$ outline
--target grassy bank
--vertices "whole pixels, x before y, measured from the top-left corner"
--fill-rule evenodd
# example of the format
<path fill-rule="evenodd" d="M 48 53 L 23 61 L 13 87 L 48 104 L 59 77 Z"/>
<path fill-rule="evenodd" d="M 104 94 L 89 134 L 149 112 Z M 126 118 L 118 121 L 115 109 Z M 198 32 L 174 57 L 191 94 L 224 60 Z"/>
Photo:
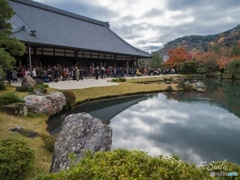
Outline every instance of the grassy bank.
<path fill-rule="evenodd" d="M 137 94 L 144 93 L 157 92 L 161 92 L 166 90 L 168 86 L 172 86 L 173 90 L 175 91 L 179 90 L 176 87 L 177 84 L 157 84 L 159 83 L 145 84 L 139 82 L 143 82 L 150 81 L 154 82 L 163 80 L 163 77 L 157 77 L 155 78 L 148 78 L 134 79 L 130 79 L 125 82 L 119 82 L 118 86 L 97 87 L 88 88 L 84 89 L 76 89 L 72 90 L 75 94 L 77 98 L 77 103 L 81 103 L 85 101 L 98 99 L 115 97 L 122 96 Z"/>
<path fill-rule="evenodd" d="M 36 156 L 36 162 L 32 172 L 27 179 L 34 179 L 37 175 L 42 174 L 47 174 L 49 171 L 51 163 L 52 153 L 48 152 L 44 147 L 44 142 L 42 136 L 48 135 L 48 132 L 46 131 L 47 123 L 48 116 L 41 116 L 27 117 L 25 118 L 21 117 L 17 117 L 6 114 L 0 111 L 0 138 L 3 138 L 21 136 L 30 146 L 35 152 Z M 77 103 L 81 103 L 86 101 L 105 98 L 115 97 L 141 93 L 160 92 L 165 91 L 169 84 L 159 84 L 155 83 L 151 84 L 146 84 L 138 83 L 136 82 L 153 81 L 158 81 L 163 80 L 162 77 L 158 77 L 154 78 L 134 79 L 119 83 L 119 85 L 115 86 L 101 87 L 97 87 L 82 89 L 78 89 L 72 90 L 75 94 L 77 99 Z M 11 133 L 8 129 L 19 126 L 20 126 L 26 129 L 39 133 L 41 137 L 31 138 L 27 138 L 23 136 L 16 133 Z M 7 86 L 5 91 L 0 91 L 1 94 L 5 92 L 15 92 L 16 88 L 11 86 Z M 16 92 L 17 95 L 23 98 L 30 93 L 24 92 Z M 177 90 L 176 84 L 171 84 L 173 90 Z M 56 91 L 57 89 L 47 88 L 48 92 Z"/>

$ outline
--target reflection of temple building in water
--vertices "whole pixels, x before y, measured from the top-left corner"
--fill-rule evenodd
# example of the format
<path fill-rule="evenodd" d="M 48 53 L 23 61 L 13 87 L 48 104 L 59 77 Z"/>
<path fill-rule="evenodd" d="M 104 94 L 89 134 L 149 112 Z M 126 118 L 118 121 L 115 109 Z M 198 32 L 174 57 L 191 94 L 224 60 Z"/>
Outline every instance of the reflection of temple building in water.
<path fill-rule="evenodd" d="M 155 94 L 148 95 L 146 94 L 144 95 L 137 95 L 126 97 L 117 98 L 113 99 L 90 102 L 82 104 L 76 107 L 72 110 L 67 112 L 63 112 L 55 116 L 49 118 L 48 122 L 48 126 L 47 130 L 53 134 L 58 133 L 60 132 L 61 126 L 62 123 L 66 116 L 70 114 L 74 114 L 84 112 L 88 113 L 92 116 L 101 120 L 106 124 L 110 124 L 110 120 L 120 113 L 132 106 L 140 102 L 149 98 L 153 97 Z"/>
<path fill-rule="evenodd" d="M 130 107 L 142 101 L 147 99 L 154 95 L 137 95 L 133 96 L 109 100 L 99 102 L 95 102 L 98 104 L 96 106 L 95 103 L 91 103 L 87 105 L 81 105 L 77 107 L 73 110 L 75 113 L 80 112 L 86 112 L 95 117 L 101 120 L 107 124 L 109 124 L 111 119 L 112 119 L 117 115 Z"/>

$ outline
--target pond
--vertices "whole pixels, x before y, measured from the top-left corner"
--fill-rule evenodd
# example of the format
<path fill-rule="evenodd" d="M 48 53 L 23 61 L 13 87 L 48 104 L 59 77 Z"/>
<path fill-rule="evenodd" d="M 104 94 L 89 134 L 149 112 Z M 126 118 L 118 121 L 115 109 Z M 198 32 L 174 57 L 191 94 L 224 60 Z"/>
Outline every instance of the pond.
<path fill-rule="evenodd" d="M 70 112 L 52 117 L 49 121 L 48 129 L 52 134 L 60 132 L 61 123 L 68 113 L 87 112 L 93 116 L 98 118 L 111 126 L 113 130 L 113 138 L 112 149 L 117 148 L 137 149 L 149 152 L 150 155 L 167 155 L 176 154 L 184 161 L 196 164 L 202 160 L 207 162 L 227 159 L 228 162 L 234 162 L 240 165 L 240 158 L 239 154 L 240 144 L 239 140 L 240 134 L 240 82 L 223 82 L 208 80 L 203 81 L 208 88 L 206 93 L 201 94 L 193 92 L 175 92 L 139 95 L 111 100 L 87 103 L 79 106 Z"/>

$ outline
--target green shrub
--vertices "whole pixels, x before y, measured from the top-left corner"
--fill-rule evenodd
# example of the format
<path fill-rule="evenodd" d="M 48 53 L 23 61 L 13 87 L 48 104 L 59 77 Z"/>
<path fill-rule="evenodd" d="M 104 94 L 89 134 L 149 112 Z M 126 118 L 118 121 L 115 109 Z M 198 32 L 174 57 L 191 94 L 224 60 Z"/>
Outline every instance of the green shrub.
<path fill-rule="evenodd" d="M 119 79 L 118 78 L 114 78 L 113 77 L 112 82 L 119 82 Z"/>
<path fill-rule="evenodd" d="M 118 77 L 120 78 L 114 78 L 113 77 L 112 82 L 125 82 L 126 80 L 126 78 L 122 77 Z"/>
<path fill-rule="evenodd" d="M 196 63 L 191 61 L 186 61 L 188 62 L 183 62 L 181 67 L 180 68 L 180 72 L 183 74 L 194 74 L 196 71 Z"/>
<path fill-rule="evenodd" d="M 0 83 L 0 90 L 6 90 L 6 89 L 5 85 L 1 82 Z"/>
<path fill-rule="evenodd" d="M 32 91 L 29 92 L 32 92 L 37 89 L 39 89 L 42 93 L 46 94 L 47 93 L 47 89 L 44 88 L 46 87 L 42 84 L 39 84 L 30 88 L 32 88 Z M 47 84 L 47 86 L 48 86 L 48 85 Z"/>
<path fill-rule="evenodd" d="M 43 84 L 39 84 L 32 87 L 34 87 L 34 89 L 45 88 Z"/>
<path fill-rule="evenodd" d="M 120 82 L 126 82 L 126 78 L 122 77 L 120 77 L 118 78 Z"/>
<path fill-rule="evenodd" d="M 29 87 L 27 88 L 28 92 L 33 92 L 34 88 L 34 86 Z"/>
<path fill-rule="evenodd" d="M 4 93 L 4 94 L 0 96 L 0 106 L 7 105 L 12 103 L 16 103 L 23 102 L 23 100 L 18 96 L 14 93 L 12 92 L 8 92 Z"/>
<path fill-rule="evenodd" d="M 104 152 L 100 151 L 94 154 L 90 152 L 85 152 L 85 156 L 80 162 L 72 165 L 68 170 L 62 171 L 55 173 L 49 174 L 45 176 L 38 177 L 39 180 L 58 179 L 84 180 L 95 179 L 102 179 L 106 180 L 113 179 L 138 179 L 145 180 L 150 179 L 154 180 L 165 179 L 172 179 L 183 180 L 192 179 L 197 180 L 208 179 L 212 179 L 206 169 L 198 169 L 195 165 L 191 165 L 185 162 L 180 161 L 177 156 L 167 157 L 162 156 L 154 157 L 148 155 L 144 152 L 136 150 L 135 151 L 131 151 L 124 149 L 116 149 L 110 152 Z"/>
<path fill-rule="evenodd" d="M 56 139 L 58 135 L 51 135 L 53 136 L 48 136 L 43 138 L 44 142 L 44 145 L 45 149 L 49 151 L 50 152 L 54 152 L 54 146 Z"/>
<path fill-rule="evenodd" d="M 43 84 L 44 89 L 45 88 L 49 88 L 49 85 L 47 84 Z"/>
<path fill-rule="evenodd" d="M 62 90 L 61 92 L 63 93 L 66 98 L 67 106 L 65 107 L 69 108 L 73 108 L 73 107 L 76 102 L 76 97 L 74 93 L 70 90 Z"/>
<path fill-rule="evenodd" d="M 8 139 L 4 139 L 0 140 L 0 179 L 5 180 L 21 179 L 25 179 L 26 174 L 30 171 L 35 159 L 34 151 L 30 149 L 30 147 L 23 140 L 16 138 L 6 138 Z"/>
<path fill-rule="evenodd" d="M 19 92 L 28 92 L 28 88 L 24 86 L 18 86 L 20 87 L 16 87 L 16 91 Z"/>
<path fill-rule="evenodd" d="M 207 72 L 205 68 L 197 68 L 196 71 L 198 74 L 206 74 L 206 72 Z"/>
<path fill-rule="evenodd" d="M 234 80 L 237 76 L 239 76 L 240 74 L 240 59 L 237 59 L 233 60 L 234 61 L 228 63 L 226 67 L 226 70 L 227 74 L 231 75 Z"/>

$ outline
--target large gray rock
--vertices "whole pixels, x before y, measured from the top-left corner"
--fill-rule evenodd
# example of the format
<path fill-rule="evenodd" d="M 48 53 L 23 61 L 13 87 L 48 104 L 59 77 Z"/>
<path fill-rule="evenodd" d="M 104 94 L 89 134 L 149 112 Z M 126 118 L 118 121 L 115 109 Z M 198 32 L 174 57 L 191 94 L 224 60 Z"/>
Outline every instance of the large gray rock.
<path fill-rule="evenodd" d="M 198 88 L 195 90 L 199 93 L 204 93 L 205 91 L 206 90 L 202 88 Z"/>
<path fill-rule="evenodd" d="M 27 96 L 24 98 L 25 104 L 27 107 L 28 111 L 34 113 L 38 114 L 42 114 L 53 115 L 59 113 L 63 108 L 66 104 L 66 97 L 60 92 L 53 92 L 49 94 L 44 96 L 38 95 L 31 95 Z"/>
<path fill-rule="evenodd" d="M 22 86 L 29 87 L 31 87 L 37 84 L 37 83 L 31 76 L 27 75 L 25 75 L 22 81 Z"/>
<path fill-rule="evenodd" d="M 188 81 L 184 82 L 185 81 L 180 81 L 176 87 L 179 88 L 181 88 L 185 90 L 189 90 L 193 89 L 193 85 Z"/>
<path fill-rule="evenodd" d="M 199 82 L 198 82 L 194 84 L 194 88 L 196 89 L 200 88 L 205 89 L 206 87 L 203 83 Z"/>
<path fill-rule="evenodd" d="M 40 135 L 36 132 L 32 131 L 27 131 L 20 126 L 17 126 L 17 127 L 9 129 L 9 131 L 18 133 L 30 138 L 34 138 L 39 136 Z"/>
<path fill-rule="evenodd" d="M 173 91 L 173 90 L 172 86 L 167 86 L 167 89 L 165 90 L 169 91 Z"/>
<path fill-rule="evenodd" d="M 94 118 L 90 115 L 86 113 L 80 113 L 68 115 L 65 119 L 62 124 L 62 129 L 59 135 L 56 140 L 54 148 L 54 154 L 52 160 L 51 168 L 50 172 L 55 172 L 63 170 L 68 168 L 70 164 L 69 158 L 68 157 L 70 153 L 74 153 L 76 156 L 76 162 L 79 162 L 84 156 L 84 151 L 88 150 L 93 152 L 102 151 L 109 151 L 111 147 L 112 139 L 112 130 L 110 126 L 103 124 L 100 119 Z"/>

